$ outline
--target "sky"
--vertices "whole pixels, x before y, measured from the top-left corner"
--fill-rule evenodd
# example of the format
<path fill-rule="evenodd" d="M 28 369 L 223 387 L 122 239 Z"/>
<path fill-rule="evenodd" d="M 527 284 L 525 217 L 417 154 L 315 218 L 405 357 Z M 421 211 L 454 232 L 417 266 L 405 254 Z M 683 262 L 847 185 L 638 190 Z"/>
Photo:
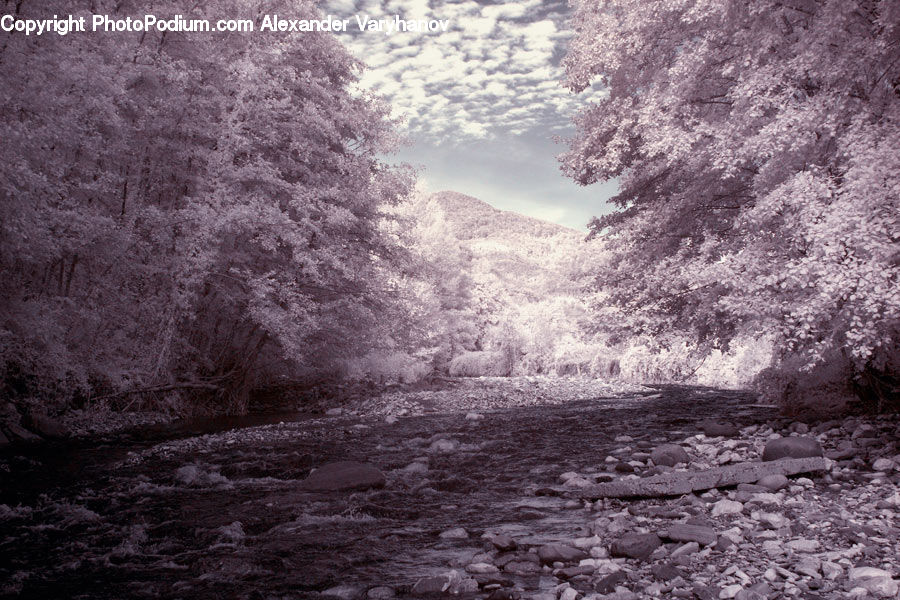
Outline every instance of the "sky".
<path fill-rule="evenodd" d="M 583 187 L 562 175 L 556 158 L 567 146 L 554 140 L 573 135 L 571 120 L 576 111 L 602 92 L 598 88 L 575 95 L 561 85 L 563 70 L 560 65 L 569 35 L 567 22 L 570 10 L 565 0 L 530 0 L 503 2 L 492 0 L 325 0 L 321 6 L 325 13 L 350 20 L 349 32 L 338 34 L 351 51 L 368 65 L 360 85 L 390 101 L 395 116 L 403 119 L 407 143 L 393 159 L 399 162 L 408 162 L 419 169 L 421 182 L 428 191 L 452 190 L 474 196 L 494 206 L 583 230 L 592 216 L 609 211 L 604 201 L 616 193 L 615 182 Z M 356 16 L 373 19 L 450 20 L 446 31 L 425 32 L 358 32 Z"/>

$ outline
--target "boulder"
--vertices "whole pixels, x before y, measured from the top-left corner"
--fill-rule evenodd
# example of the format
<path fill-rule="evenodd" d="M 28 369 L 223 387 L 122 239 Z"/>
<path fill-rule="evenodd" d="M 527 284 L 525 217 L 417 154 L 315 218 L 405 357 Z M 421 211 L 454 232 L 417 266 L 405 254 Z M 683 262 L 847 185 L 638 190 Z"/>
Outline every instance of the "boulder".
<path fill-rule="evenodd" d="M 340 461 L 326 464 L 312 472 L 307 478 L 300 483 L 301 489 L 311 491 L 342 491 L 361 490 L 384 487 L 386 480 L 382 472 L 370 464 L 351 461 Z"/>
<path fill-rule="evenodd" d="M 62 423 L 55 419 L 44 414 L 38 413 L 31 413 L 26 419 L 26 424 L 32 431 L 45 438 L 60 439 L 65 438 L 69 436 L 69 431 Z"/>
<path fill-rule="evenodd" d="M 614 541 L 610 547 L 610 554 L 614 557 L 633 558 L 641 560 L 646 560 L 653 552 L 656 548 L 660 547 L 662 542 L 656 534 L 652 533 L 641 534 L 639 533 L 626 534 Z"/>
<path fill-rule="evenodd" d="M 617 480 L 598 484 L 577 492 L 578 497 L 595 500 L 601 498 L 628 498 L 678 496 L 708 489 L 733 486 L 738 484 L 755 482 L 768 475 L 774 474 L 791 475 L 826 470 L 825 458 L 819 457 L 810 458 L 786 459 L 764 463 L 754 462 L 733 464 L 699 471 L 672 472 L 639 479 Z"/>
<path fill-rule="evenodd" d="M 588 558 L 588 554 L 581 550 L 567 545 L 556 543 L 552 543 L 541 546 L 538 550 L 538 556 L 543 564 L 551 564 L 555 562 L 569 563 L 579 561 Z"/>
<path fill-rule="evenodd" d="M 788 458 L 797 459 L 823 456 L 823 450 L 818 441 L 810 437 L 796 436 L 794 437 L 786 437 L 770 440 L 765 447 L 762 458 L 764 462 L 774 461 Z"/>
<path fill-rule="evenodd" d="M 656 466 L 657 465 L 673 467 L 680 463 L 689 463 L 690 459 L 687 453 L 682 447 L 675 444 L 665 444 L 655 448 L 651 453 L 650 457 Z"/>
<path fill-rule="evenodd" d="M 739 431 L 735 425 L 724 423 L 713 420 L 705 420 L 698 424 L 700 428 L 706 436 L 713 437 L 734 437 L 739 435 Z"/>

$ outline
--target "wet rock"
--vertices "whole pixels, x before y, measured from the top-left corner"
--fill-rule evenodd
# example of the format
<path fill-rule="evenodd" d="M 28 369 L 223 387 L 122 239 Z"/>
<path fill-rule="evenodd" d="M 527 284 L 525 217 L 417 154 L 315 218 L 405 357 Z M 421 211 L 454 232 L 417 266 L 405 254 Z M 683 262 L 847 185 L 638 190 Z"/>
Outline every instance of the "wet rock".
<path fill-rule="evenodd" d="M 396 593 L 393 588 L 386 586 L 377 586 L 368 590 L 366 595 L 369 600 L 390 600 L 396 597 Z"/>
<path fill-rule="evenodd" d="M 362 595 L 362 588 L 350 585 L 337 585 L 322 592 L 322 595 L 329 598 L 334 598 L 340 600 L 354 600 Z"/>
<path fill-rule="evenodd" d="M 588 575 L 593 574 L 595 570 L 593 566 L 587 565 L 583 566 L 569 567 L 556 570 L 555 575 L 560 579 L 568 580 L 581 575 Z"/>
<path fill-rule="evenodd" d="M 505 552 L 514 551 L 517 547 L 517 542 L 510 536 L 505 534 L 489 535 L 489 540 L 494 547 L 498 550 Z"/>
<path fill-rule="evenodd" d="M 545 564 L 551 564 L 555 562 L 569 563 L 579 561 L 588 558 L 588 554 L 581 550 L 567 545 L 556 543 L 552 543 L 541 546 L 538 550 L 538 556 L 541 562 Z"/>
<path fill-rule="evenodd" d="M 515 560 L 507 563 L 503 566 L 503 572 L 513 575 L 523 576 L 540 573 L 542 567 L 537 563 L 525 560 Z"/>
<path fill-rule="evenodd" d="M 881 569 L 870 567 L 858 567 L 850 570 L 849 575 L 850 586 L 863 588 L 877 597 L 886 598 L 892 598 L 896 596 L 900 590 L 897 582 L 893 580 L 892 575 L 887 571 Z"/>
<path fill-rule="evenodd" d="M 810 437 L 805 437 L 798 436 L 794 437 L 786 437 L 770 440 L 766 445 L 761 459 L 765 462 L 774 461 L 787 458 L 792 458 L 796 459 L 818 457 L 824 456 L 822 448 L 818 441 Z"/>
<path fill-rule="evenodd" d="M 594 500 L 600 498 L 662 497 L 688 494 L 692 492 L 736 485 L 740 483 L 752 483 L 767 475 L 775 474 L 790 475 L 825 470 L 826 466 L 825 458 L 820 457 L 797 459 L 786 459 L 765 463 L 751 462 L 735 464 L 698 471 L 674 472 L 637 479 L 625 479 L 598 484 L 585 489 L 579 493 L 580 497 Z"/>
<path fill-rule="evenodd" d="M 787 486 L 789 482 L 786 476 L 779 474 L 772 474 L 774 475 L 769 475 L 762 478 L 756 484 L 766 489 L 763 491 L 770 491 L 775 492 Z"/>
<path fill-rule="evenodd" d="M 605 576 L 595 584 L 594 588 L 597 593 L 604 594 L 609 594 L 615 591 L 617 586 L 627 581 L 627 574 L 623 571 L 619 570 Z"/>
<path fill-rule="evenodd" d="M 698 425 L 705 435 L 711 437 L 735 437 L 739 434 L 739 430 L 734 425 L 713 420 L 705 420 Z"/>
<path fill-rule="evenodd" d="M 353 461 L 342 461 L 325 464 L 313 472 L 299 484 L 302 489 L 312 491 L 339 491 L 362 490 L 373 488 L 383 488 L 386 482 L 384 474 L 372 465 Z"/>
<path fill-rule="evenodd" d="M 447 540 L 451 540 L 468 539 L 469 535 L 467 531 L 463 528 L 457 527 L 445 531 L 439 534 L 439 538 Z"/>
<path fill-rule="evenodd" d="M 473 574 L 490 574 L 499 573 L 499 569 L 494 565 L 489 563 L 481 562 L 473 563 L 466 566 L 466 572 Z"/>
<path fill-rule="evenodd" d="M 466 414 L 465 419 L 468 421 L 472 421 L 477 422 L 482 420 L 485 418 L 482 414 L 475 412 L 470 412 Z"/>
<path fill-rule="evenodd" d="M 650 454 L 650 458 L 656 466 L 657 465 L 673 467 L 681 463 L 689 463 L 690 459 L 686 451 L 682 447 L 675 444 L 665 444 L 655 448 Z"/>
<path fill-rule="evenodd" d="M 614 541 L 610 547 L 610 553 L 613 557 L 636 558 L 634 559 L 644 560 L 650 556 L 656 548 L 660 547 L 662 542 L 658 536 L 654 533 L 649 533 L 643 534 L 637 533 L 625 534 L 625 535 Z"/>
<path fill-rule="evenodd" d="M 433 576 L 419 579 L 414 585 L 412 589 L 412 594 L 421 596 L 425 595 L 438 594 L 442 593 L 449 588 L 449 578 L 446 576 Z"/>
<path fill-rule="evenodd" d="M 517 590 L 501 589 L 497 589 L 492 592 L 487 598 L 487 600 L 519 600 L 521 597 L 521 593 Z"/>
<path fill-rule="evenodd" d="M 431 443 L 428 451 L 440 453 L 448 453 L 455 452 L 459 447 L 459 441 L 452 439 L 438 439 Z"/>

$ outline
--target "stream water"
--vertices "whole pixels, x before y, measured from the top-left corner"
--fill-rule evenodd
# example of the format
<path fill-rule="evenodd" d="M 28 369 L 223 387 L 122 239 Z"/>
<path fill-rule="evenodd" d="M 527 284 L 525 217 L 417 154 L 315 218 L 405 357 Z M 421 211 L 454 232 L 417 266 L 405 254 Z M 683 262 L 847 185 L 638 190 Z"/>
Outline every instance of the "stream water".
<path fill-rule="evenodd" d="M 357 417 L 313 418 L 307 415 L 280 416 L 270 425 L 251 420 L 229 423 L 233 428 L 209 433 L 192 426 L 156 439 L 121 438 L 17 450 L 0 456 L 0 598 L 306 598 L 337 584 L 388 585 L 403 593 L 420 577 L 442 572 L 481 549 L 483 531 L 506 531 L 526 545 L 573 537 L 586 520 L 584 508 L 534 492 L 556 484 L 565 470 L 600 471 L 606 455 L 624 444 L 613 442 L 616 435 L 629 434 L 636 449 L 698 433 L 696 423 L 706 417 L 725 418 L 740 425 L 771 418 L 773 410 L 753 405 L 753 397 L 741 392 L 675 387 L 622 398 L 603 398 L 560 405 L 492 410 L 476 423 L 459 413 L 405 417 L 393 424 Z M 388 475 L 385 489 L 353 493 L 314 494 L 301 491 L 298 484 L 315 467 L 332 460 L 356 460 L 372 463 Z M 439 533 L 460 526 L 471 534 L 467 540 L 442 540 Z M 534 590 L 552 584 L 536 576 L 520 584 Z M 448 451 L 432 449 L 433 442 L 446 438 Z"/>

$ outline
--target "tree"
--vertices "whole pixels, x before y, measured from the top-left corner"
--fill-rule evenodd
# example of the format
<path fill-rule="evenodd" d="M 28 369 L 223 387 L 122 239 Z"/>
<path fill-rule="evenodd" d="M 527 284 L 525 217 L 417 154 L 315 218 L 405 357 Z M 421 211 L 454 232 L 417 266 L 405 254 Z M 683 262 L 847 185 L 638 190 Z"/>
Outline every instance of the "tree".
<path fill-rule="evenodd" d="M 209 388 L 222 409 L 244 410 L 248 388 L 275 377 L 328 371 L 343 358 L 379 344 L 389 323 L 384 317 L 399 312 L 384 277 L 399 248 L 380 228 L 384 208 L 405 196 L 412 183 L 407 171 L 387 165 L 379 158 L 395 139 L 386 107 L 354 87 L 361 66 L 331 34 L 149 32 L 40 36 L 5 34 L 0 52 L 0 111 L 7 116 L 0 125 L 0 326 L 0 366 L 7 393 L 25 397 L 79 389 L 83 395 L 140 389 Z M 17 3 L 17 17 L 97 14 L 218 19 L 239 16 L 260 22 L 263 14 L 289 13 L 299 18 L 317 18 L 314 2 L 244 2 L 217 0 L 203 3 L 75 2 Z"/>
<path fill-rule="evenodd" d="M 635 330 L 689 329 L 711 345 L 724 345 L 738 333 L 775 331 L 778 336 L 778 366 L 809 369 L 834 361 L 843 362 L 859 389 L 883 402 L 898 393 L 900 312 L 900 3 L 895 0 L 764 0 L 750 4 L 733 0 L 674 0 L 637 3 L 615 0 L 579 3 L 574 19 L 576 34 L 565 61 L 568 86 L 578 91 L 599 80 L 609 93 L 576 117 L 577 133 L 562 161 L 564 171 L 582 185 L 620 177 L 617 211 L 592 222 L 592 231 L 613 251 L 600 270 L 597 285 L 607 290 L 613 303 L 626 309 Z"/>

